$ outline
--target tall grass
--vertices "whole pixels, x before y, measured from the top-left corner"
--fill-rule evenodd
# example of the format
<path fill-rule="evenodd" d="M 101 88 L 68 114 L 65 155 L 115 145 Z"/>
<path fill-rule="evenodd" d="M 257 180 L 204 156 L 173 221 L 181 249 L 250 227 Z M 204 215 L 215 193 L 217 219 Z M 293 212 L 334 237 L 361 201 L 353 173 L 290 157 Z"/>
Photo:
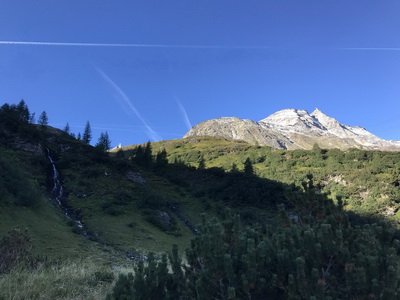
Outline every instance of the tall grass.
<path fill-rule="evenodd" d="M 0 300 L 36 299 L 104 299 L 106 294 L 110 291 L 114 281 L 114 274 L 110 268 L 97 263 L 93 260 L 86 260 L 84 261 L 71 261 L 59 263 L 45 264 L 40 264 L 34 268 L 19 267 L 15 268 L 10 272 L 0 276 Z"/>

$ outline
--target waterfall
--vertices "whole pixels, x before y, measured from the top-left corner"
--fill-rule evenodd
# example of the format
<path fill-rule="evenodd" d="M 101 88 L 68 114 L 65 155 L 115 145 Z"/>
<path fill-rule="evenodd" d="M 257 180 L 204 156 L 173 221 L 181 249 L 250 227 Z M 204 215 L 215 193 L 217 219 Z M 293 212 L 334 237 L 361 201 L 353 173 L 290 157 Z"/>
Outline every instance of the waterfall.
<path fill-rule="evenodd" d="M 55 163 L 50 154 L 50 150 L 46 147 L 48 158 L 52 167 L 52 178 L 53 184 L 51 193 L 57 203 L 66 217 L 71 220 L 74 221 L 77 226 L 83 230 L 83 233 L 86 237 L 89 233 L 89 231 L 84 228 L 84 225 L 82 221 L 78 219 L 76 215 L 73 212 L 70 207 L 68 207 L 63 198 L 63 187 L 62 187 L 60 178 L 59 173 L 55 165 Z"/>
<path fill-rule="evenodd" d="M 63 188 L 60 182 L 58 170 L 57 170 L 54 162 L 51 156 L 50 157 L 50 152 L 47 148 L 48 158 L 52 166 L 53 175 L 52 173 L 53 179 L 53 188 L 51 192 L 55 197 L 56 202 L 61 206 L 62 206 L 61 200 L 63 195 Z"/>
<path fill-rule="evenodd" d="M 117 251 L 125 254 L 129 259 L 134 260 L 146 260 L 148 257 L 140 255 L 139 256 L 135 255 L 129 250 L 125 250 L 105 242 L 100 239 L 100 238 L 87 228 L 87 226 L 80 220 L 71 207 L 69 207 L 65 201 L 59 173 L 57 169 L 54 161 L 51 156 L 49 148 L 46 148 L 49 161 L 52 167 L 52 188 L 51 193 L 59 207 L 60 207 L 64 215 L 70 220 L 71 220 L 80 228 L 83 235 L 92 241 L 96 242 L 104 246 L 109 247 Z"/>

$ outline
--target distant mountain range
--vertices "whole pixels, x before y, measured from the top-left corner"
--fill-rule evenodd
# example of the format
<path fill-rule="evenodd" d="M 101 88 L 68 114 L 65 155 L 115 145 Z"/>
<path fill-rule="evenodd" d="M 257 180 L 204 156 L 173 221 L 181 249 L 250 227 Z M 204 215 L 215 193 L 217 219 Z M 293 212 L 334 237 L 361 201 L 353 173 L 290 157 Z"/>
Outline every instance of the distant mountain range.
<path fill-rule="evenodd" d="M 230 140 L 241 140 L 249 143 L 269 146 L 280 149 L 311 149 L 316 142 L 321 148 L 338 148 L 344 150 L 351 148 L 358 148 L 367 150 L 400 151 L 400 141 L 385 140 L 369 132 L 365 129 L 357 126 L 353 127 L 347 125 L 341 124 L 335 119 L 326 115 L 317 108 L 310 115 L 306 110 L 290 109 L 286 109 L 277 112 L 264 119 L 257 122 L 246 119 L 241 119 L 234 117 L 226 117 L 208 120 L 195 125 L 183 138 L 198 136 L 210 136 L 224 138 Z"/>

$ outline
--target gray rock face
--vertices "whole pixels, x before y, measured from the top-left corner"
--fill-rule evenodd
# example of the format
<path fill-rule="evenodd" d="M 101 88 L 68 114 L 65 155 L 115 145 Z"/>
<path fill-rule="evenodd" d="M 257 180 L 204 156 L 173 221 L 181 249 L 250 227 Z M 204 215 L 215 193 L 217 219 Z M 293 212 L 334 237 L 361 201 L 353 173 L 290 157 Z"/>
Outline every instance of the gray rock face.
<path fill-rule="evenodd" d="M 344 150 L 350 148 L 357 148 L 369 150 L 400 151 L 400 141 L 391 141 L 382 139 L 362 128 L 357 126 L 353 127 L 341 124 L 335 119 L 328 116 L 316 108 L 310 115 L 306 110 L 286 109 L 277 112 L 266 118 L 257 122 L 251 120 L 241 119 L 233 117 L 212 119 L 195 125 L 183 138 L 198 136 L 210 136 L 228 139 L 229 140 L 241 140 L 249 143 L 270 146 L 279 149 L 311 149 L 315 143 L 324 148 L 338 148 Z"/>
<path fill-rule="evenodd" d="M 132 171 L 128 171 L 126 174 L 127 179 L 134 182 L 141 184 L 145 184 L 146 182 L 144 178 L 142 177 L 140 173 Z"/>

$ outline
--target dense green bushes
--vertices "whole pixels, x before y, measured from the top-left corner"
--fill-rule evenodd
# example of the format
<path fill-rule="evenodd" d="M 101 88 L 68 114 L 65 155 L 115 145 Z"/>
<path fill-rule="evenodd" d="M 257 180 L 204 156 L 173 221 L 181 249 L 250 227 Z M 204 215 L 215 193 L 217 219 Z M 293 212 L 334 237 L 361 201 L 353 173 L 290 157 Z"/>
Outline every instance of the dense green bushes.
<path fill-rule="evenodd" d="M 282 209 L 281 226 L 249 227 L 243 228 L 238 217 L 230 216 L 221 223 L 214 219 L 207 222 L 204 218 L 200 234 L 195 237 L 186 253 L 187 263 L 181 263 L 175 247 L 169 257 L 170 271 L 167 267 L 167 255 L 162 255 L 160 259 L 150 254 L 146 267 L 142 261 L 135 267 L 134 274 L 121 275 L 109 299 L 263 299 L 267 298 L 278 299 L 399 299 L 399 258 L 400 242 L 394 238 L 395 234 L 393 229 L 384 223 L 359 226 L 351 226 L 346 220 L 346 215 L 338 208 L 323 220 L 315 218 L 304 219 L 300 222 L 291 220 Z"/>

